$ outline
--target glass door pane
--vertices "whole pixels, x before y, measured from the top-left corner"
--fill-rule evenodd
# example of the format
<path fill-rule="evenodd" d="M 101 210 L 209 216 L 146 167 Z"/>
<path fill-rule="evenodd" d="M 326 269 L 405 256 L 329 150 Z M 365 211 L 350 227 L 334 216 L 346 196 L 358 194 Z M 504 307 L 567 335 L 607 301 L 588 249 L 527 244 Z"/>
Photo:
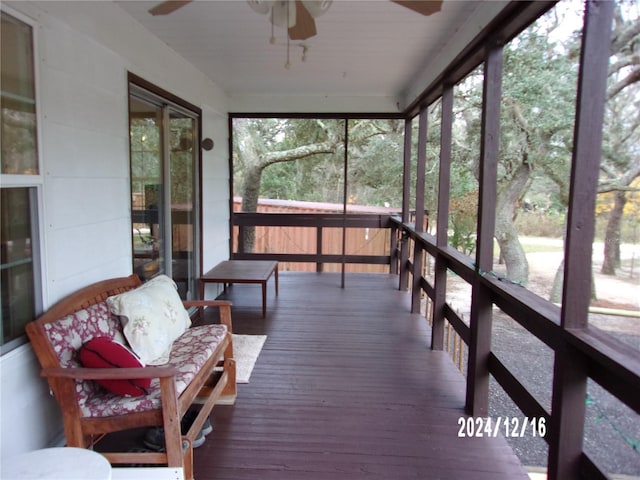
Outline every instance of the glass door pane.
<path fill-rule="evenodd" d="M 196 197 L 196 181 L 195 176 L 197 123 L 195 119 L 170 109 L 169 114 L 169 133 L 170 184 L 171 206 L 172 276 L 178 286 L 179 294 L 184 299 L 195 299 L 196 253 Z"/>
<path fill-rule="evenodd" d="M 164 250 L 165 241 L 164 224 L 165 211 L 163 197 L 163 161 L 162 108 L 132 96 L 130 102 L 131 191 L 132 201 L 133 269 L 144 281 L 157 274 L 166 272 L 166 266 Z"/>

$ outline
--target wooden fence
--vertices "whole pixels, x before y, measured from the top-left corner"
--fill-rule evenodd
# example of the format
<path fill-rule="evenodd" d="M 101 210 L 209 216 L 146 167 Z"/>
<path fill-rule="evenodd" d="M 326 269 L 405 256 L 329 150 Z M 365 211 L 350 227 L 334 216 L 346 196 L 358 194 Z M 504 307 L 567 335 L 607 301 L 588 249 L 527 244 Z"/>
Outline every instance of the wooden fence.
<path fill-rule="evenodd" d="M 252 253 L 260 254 L 314 255 L 319 254 L 338 257 L 342 255 L 343 237 L 343 229 L 340 225 L 329 227 L 284 225 L 280 226 L 271 225 L 259 226 L 255 227 L 255 241 Z M 388 257 L 391 247 L 391 230 L 386 227 L 351 227 L 345 229 L 345 255 L 365 257 Z M 281 214 L 338 215 L 344 213 L 342 204 L 260 199 L 257 214 Z M 399 214 L 396 208 L 348 205 L 347 210 L 348 215 L 373 216 Z M 348 263 L 345 268 L 347 272 L 389 273 L 389 264 Z M 279 270 L 300 271 L 316 271 L 319 267 L 312 261 L 280 261 Z M 341 264 L 322 262 L 322 271 L 333 272 L 341 272 Z M 235 223 L 233 231 L 233 252 L 238 255 L 238 238 L 240 226 Z M 241 198 L 234 198 L 234 212 L 241 212 Z"/>

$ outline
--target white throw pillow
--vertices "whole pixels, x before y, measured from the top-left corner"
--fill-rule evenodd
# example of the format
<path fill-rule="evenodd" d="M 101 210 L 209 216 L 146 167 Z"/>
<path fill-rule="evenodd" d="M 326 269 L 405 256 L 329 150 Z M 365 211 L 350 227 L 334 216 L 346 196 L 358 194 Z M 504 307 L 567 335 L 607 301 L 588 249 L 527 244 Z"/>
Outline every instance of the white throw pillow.
<path fill-rule="evenodd" d="M 175 282 L 166 275 L 161 275 L 152 279 L 135 289 L 106 299 L 111 313 L 119 317 L 122 324 L 124 335 L 131 348 L 141 359 L 146 365 L 161 365 L 168 361 L 173 341 L 182 335 L 191 324 L 191 320 L 179 296 Z"/>

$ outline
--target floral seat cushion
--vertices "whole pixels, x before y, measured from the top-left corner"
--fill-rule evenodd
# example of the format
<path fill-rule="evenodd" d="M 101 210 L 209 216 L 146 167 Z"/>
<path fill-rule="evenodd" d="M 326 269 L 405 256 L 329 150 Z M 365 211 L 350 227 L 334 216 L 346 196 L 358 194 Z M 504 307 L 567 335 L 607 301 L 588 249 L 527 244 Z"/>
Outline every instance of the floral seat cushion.
<path fill-rule="evenodd" d="M 50 323 L 45 324 L 44 328 L 62 367 L 67 368 L 81 367 L 78 356 L 78 352 L 84 343 L 96 337 L 105 336 L 124 343 L 125 339 L 121 331 L 120 322 L 112 316 L 106 302 L 100 302 Z M 76 380 L 76 394 L 87 397 L 100 390 L 94 382 Z"/>
<path fill-rule="evenodd" d="M 227 327 L 223 325 L 206 325 L 188 329 L 185 333 L 174 342 L 169 361 L 167 365 L 176 367 L 178 371 L 176 378 L 176 388 L 179 396 L 186 388 L 225 337 L 227 333 Z M 93 417 L 101 417 L 114 416 L 156 409 L 161 406 L 160 391 L 160 384 L 158 379 L 152 379 L 148 395 L 137 397 L 122 397 L 97 388 L 92 394 L 82 389 L 77 392 L 80 406 L 84 416 Z"/>
<path fill-rule="evenodd" d="M 124 339 L 118 319 L 112 316 L 106 302 L 100 302 L 55 321 L 44 325 L 48 337 L 60 362 L 60 367 L 79 367 L 80 365 L 77 353 L 84 343 L 96 337 L 107 336 L 123 343 Z"/>

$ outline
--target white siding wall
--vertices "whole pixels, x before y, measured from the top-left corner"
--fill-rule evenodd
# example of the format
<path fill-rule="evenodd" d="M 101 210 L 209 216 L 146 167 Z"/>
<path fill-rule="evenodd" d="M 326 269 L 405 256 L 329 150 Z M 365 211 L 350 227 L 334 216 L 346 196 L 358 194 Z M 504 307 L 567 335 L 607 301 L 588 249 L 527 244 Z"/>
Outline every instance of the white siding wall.
<path fill-rule="evenodd" d="M 229 258 L 229 174 L 228 142 L 229 140 L 227 116 L 223 117 L 206 107 L 203 111 L 203 137 L 210 137 L 214 142 L 214 149 L 208 152 L 203 151 L 203 163 L 208 164 L 214 167 L 204 169 L 202 181 L 203 185 L 203 256 L 203 263 L 205 272 L 220 262 Z"/>
<path fill-rule="evenodd" d="M 127 77 L 128 70 L 203 109 L 203 134 L 215 140 L 215 148 L 203 156 L 204 269 L 228 257 L 228 188 L 227 99 L 219 88 L 165 45 L 146 32 L 117 6 L 109 2 L 4 2 L 12 12 L 22 14 L 33 20 L 36 33 L 37 92 L 40 108 L 40 153 L 43 178 L 42 205 L 43 300 L 45 308 L 81 286 L 109 277 L 131 274 Z M 61 439 L 61 423 L 56 404 L 49 397 L 46 382 L 38 377 L 38 365 L 29 345 L 24 345 L 0 358 L 1 417 L 0 456 L 4 458 L 21 452 L 54 444 Z"/>

